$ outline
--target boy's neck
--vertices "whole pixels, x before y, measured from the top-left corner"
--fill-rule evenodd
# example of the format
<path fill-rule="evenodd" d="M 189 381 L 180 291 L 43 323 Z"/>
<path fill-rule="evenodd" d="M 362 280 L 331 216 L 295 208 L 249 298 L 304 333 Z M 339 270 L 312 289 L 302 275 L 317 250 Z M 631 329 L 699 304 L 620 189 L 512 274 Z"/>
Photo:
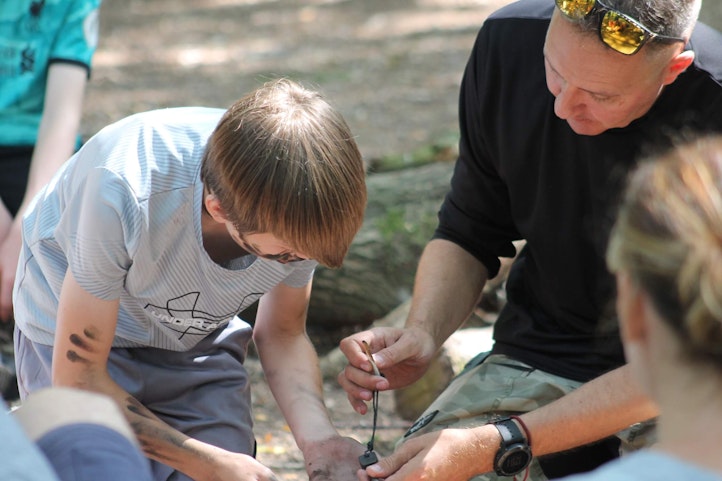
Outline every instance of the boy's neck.
<path fill-rule="evenodd" d="M 249 254 L 244 249 L 233 240 L 224 224 L 217 222 L 203 209 L 201 216 L 201 226 L 203 246 L 211 259 L 219 265 L 223 265 L 232 260 Z"/>

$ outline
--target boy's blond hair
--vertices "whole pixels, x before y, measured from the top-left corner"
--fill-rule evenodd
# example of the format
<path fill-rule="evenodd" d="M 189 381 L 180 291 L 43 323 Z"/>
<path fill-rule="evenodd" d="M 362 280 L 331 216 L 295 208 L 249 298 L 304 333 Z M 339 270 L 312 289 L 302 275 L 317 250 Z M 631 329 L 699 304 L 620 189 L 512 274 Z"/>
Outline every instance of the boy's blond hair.
<path fill-rule="evenodd" d="M 201 178 L 207 189 L 217 197 L 228 218 L 242 235 L 253 233 L 270 233 L 293 248 L 329 267 L 339 267 L 363 221 L 366 202 L 365 167 L 359 150 L 343 117 L 316 92 L 308 90 L 288 79 L 279 79 L 268 83 L 234 103 L 223 116 L 208 142 L 201 169 Z"/>

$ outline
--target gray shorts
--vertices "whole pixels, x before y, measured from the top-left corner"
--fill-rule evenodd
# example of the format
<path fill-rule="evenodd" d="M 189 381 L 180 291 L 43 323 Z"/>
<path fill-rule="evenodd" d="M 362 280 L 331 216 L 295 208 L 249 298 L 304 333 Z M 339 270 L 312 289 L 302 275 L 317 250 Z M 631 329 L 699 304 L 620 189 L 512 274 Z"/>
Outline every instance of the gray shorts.
<path fill-rule="evenodd" d="M 113 380 L 166 423 L 192 438 L 235 452 L 255 455 L 255 441 L 252 430 L 251 398 L 248 374 L 243 364 L 252 332 L 248 324 L 236 317 L 226 328 L 208 336 L 190 351 L 178 352 L 152 348 L 112 348 L 108 362 L 108 370 Z M 15 352 L 20 394 L 23 399 L 30 393 L 51 385 L 52 347 L 32 342 L 15 328 Z M 159 462 L 152 462 L 154 479 L 158 481 L 191 481 L 188 477 Z"/>

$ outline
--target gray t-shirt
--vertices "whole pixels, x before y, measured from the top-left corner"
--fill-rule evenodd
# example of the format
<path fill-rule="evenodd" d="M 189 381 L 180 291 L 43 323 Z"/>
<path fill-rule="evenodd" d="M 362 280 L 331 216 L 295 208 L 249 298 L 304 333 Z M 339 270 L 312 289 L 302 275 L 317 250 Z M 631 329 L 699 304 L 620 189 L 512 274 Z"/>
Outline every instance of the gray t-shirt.
<path fill-rule="evenodd" d="M 207 140 L 224 111 L 217 109 L 187 107 L 146 112 L 129 117 L 107 127 L 91 138 L 77 154 L 69 160 L 33 202 L 23 220 L 23 244 L 14 293 L 14 311 L 16 324 L 31 341 L 49 345 L 53 343 L 59 295 L 65 273 L 69 266 L 79 285 L 96 297 L 107 300 L 120 299 L 120 309 L 113 347 L 149 346 L 178 351 L 188 350 L 209 333 L 224 326 L 236 315 L 278 284 L 301 287 L 310 282 L 317 263 L 311 260 L 284 264 L 247 255 L 222 266 L 212 261 L 203 248 L 201 230 L 201 207 L 203 187 L 200 181 L 200 164 Z"/>
<path fill-rule="evenodd" d="M 722 481 L 722 474 L 707 470 L 652 449 L 636 452 L 610 462 L 590 472 L 562 478 L 562 481 L 705 481 Z"/>

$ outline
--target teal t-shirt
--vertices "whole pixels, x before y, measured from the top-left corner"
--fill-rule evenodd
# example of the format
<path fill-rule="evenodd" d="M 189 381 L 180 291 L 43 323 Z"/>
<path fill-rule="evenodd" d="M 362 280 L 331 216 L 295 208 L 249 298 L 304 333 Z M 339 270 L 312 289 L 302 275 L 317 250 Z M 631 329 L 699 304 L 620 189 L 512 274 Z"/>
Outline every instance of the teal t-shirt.
<path fill-rule="evenodd" d="M 44 104 L 48 67 L 52 62 L 67 62 L 85 66 L 89 72 L 91 59 L 97 45 L 98 33 L 98 11 L 101 0 L 0 0 L 0 146 L 32 145 L 36 143 L 37 134 Z"/>

